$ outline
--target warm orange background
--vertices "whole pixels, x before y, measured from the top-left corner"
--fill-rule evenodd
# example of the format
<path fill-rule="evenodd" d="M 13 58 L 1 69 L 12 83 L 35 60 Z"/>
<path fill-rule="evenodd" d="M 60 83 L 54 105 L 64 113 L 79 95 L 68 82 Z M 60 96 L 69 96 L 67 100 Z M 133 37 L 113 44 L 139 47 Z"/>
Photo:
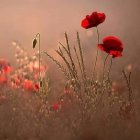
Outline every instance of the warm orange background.
<path fill-rule="evenodd" d="M 78 30 L 84 38 L 87 31 L 80 27 L 80 21 L 85 15 L 90 13 L 95 10 L 100 11 L 106 13 L 107 18 L 104 24 L 99 27 L 102 37 L 109 35 L 115 35 L 119 37 L 124 41 L 125 45 L 125 57 L 130 60 L 135 58 L 139 59 L 136 55 L 140 49 L 139 48 L 140 43 L 139 42 L 140 32 L 139 28 L 140 22 L 139 18 L 140 8 L 139 9 L 140 1 L 138 0 L 75 0 L 16 0 L 0 0 L 0 57 L 11 57 L 11 42 L 14 40 L 18 40 L 23 46 L 29 50 L 31 50 L 31 42 L 33 37 L 37 32 L 41 32 L 42 45 L 44 49 L 48 49 L 56 46 L 58 41 L 62 40 L 64 31 L 74 34 Z M 95 35 L 97 32 L 93 33 L 93 39 Z M 86 39 L 89 39 L 88 35 Z M 94 31 L 94 29 L 90 29 Z"/>

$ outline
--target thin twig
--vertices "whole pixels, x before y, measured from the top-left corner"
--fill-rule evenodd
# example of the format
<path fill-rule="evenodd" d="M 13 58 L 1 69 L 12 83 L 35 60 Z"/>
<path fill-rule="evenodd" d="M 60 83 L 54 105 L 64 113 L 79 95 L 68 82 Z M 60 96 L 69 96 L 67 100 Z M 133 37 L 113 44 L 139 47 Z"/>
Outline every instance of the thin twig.
<path fill-rule="evenodd" d="M 65 35 L 67 46 L 69 53 L 70 51 L 70 50 L 68 38 L 67 33 L 65 31 Z"/>
<path fill-rule="evenodd" d="M 129 74 L 129 76 L 128 78 L 124 70 L 122 70 L 123 75 L 126 81 L 127 86 L 129 95 L 128 99 L 129 97 L 129 101 L 132 101 L 132 94 L 131 96 L 132 92 L 131 87 L 130 85 L 130 82 L 131 78 L 130 80 L 131 75 L 131 71 Z"/>
<path fill-rule="evenodd" d="M 82 66 L 81 64 L 82 67 L 83 77 L 86 81 L 86 75 L 84 63 L 83 56 L 83 54 L 80 41 L 79 33 L 77 31 L 77 38 L 79 50 L 80 54 L 81 62 Z"/>
<path fill-rule="evenodd" d="M 65 46 L 60 42 L 59 43 L 68 55 L 68 53 L 69 53 Z"/>
<path fill-rule="evenodd" d="M 53 62 L 57 63 L 56 64 L 64 74 L 67 79 L 69 80 L 70 79 L 69 75 L 64 67 L 55 59 L 45 51 L 46 52 L 42 52 L 45 53 Z"/>
<path fill-rule="evenodd" d="M 74 45 L 74 49 L 78 63 L 81 73 L 82 76 L 82 69 L 79 58 L 77 51 Z"/>
<path fill-rule="evenodd" d="M 60 44 L 63 48 L 67 54 L 70 60 L 72 68 L 74 74 L 74 78 L 78 80 L 78 77 L 76 67 L 72 58 L 71 51 L 69 45 L 69 43 L 67 33 L 65 33 L 66 42 L 67 44 L 67 48 L 61 43 L 59 41 Z"/>
<path fill-rule="evenodd" d="M 60 51 L 56 50 L 57 54 L 63 59 L 69 70 L 71 77 L 72 79 L 74 76 L 74 75 L 71 67 L 69 63 L 65 57 Z"/>

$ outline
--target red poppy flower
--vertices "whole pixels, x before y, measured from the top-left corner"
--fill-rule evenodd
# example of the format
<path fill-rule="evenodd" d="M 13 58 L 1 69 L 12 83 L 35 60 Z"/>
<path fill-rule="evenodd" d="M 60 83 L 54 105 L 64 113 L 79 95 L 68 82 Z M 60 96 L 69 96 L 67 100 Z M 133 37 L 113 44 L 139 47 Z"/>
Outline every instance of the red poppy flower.
<path fill-rule="evenodd" d="M 7 74 L 11 73 L 13 69 L 7 61 L 3 59 L 0 59 L 0 71 L 5 74 Z"/>
<path fill-rule="evenodd" d="M 109 37 L 105 37 L 103 40 L 103 44 L 100 44 L 98 45 L 99 49 L 106 52 L 110 55 L 112 55 L 113 58 L 122 56 L 123 46 L 123 44 L 121 40 L 116 37 L 112 36 L 107 36 Z"/>
<path fill-rule="evenodd" d="M 33 88 L 33 82 L 30 80 L 25 80 L 23 86 L 25 90 L 32 90 Z"/>
<path fill-rule="evenodd" d="M 12 67 L 11 67 L 7 65 L 5 65 L 3 69 L 4 71 L 4 73 L 9 74 L 11 71 L 12 73 Z"/>
<path fill-rule="evenodd" d="M 7 79 L 3 73 L 1 76 L 0 74 L 0 84 L 8 82 L 7 81 Z"/>
<path fill-rule="evenodd" d="M 38 84 L 34 84 L 34 90 L 37 91 L 39 90 L 39 85 Z"/>
<path fill-rule="evenodd" d="M 58 102 L 55 102 L 53 105 L 53 109 L 56 110 L 60 109 L 59 108 L 59 106 Z"/>
<path fill-rule="evenodd" d="M 20 79 L 16 78 L 15 77 L 14 81 L 17 86 L 20 86 L 21 82 Z"/>
<path fill-rule="evenodd" d="M 96 27 L 100 24 L 104 22 L 106 17 L 104 13 L 93 12 L 91 15 L 87 15 L 85 19 L 82 20 L 81 25 L 83 28 L 87 29 L 92 27 Z"/>

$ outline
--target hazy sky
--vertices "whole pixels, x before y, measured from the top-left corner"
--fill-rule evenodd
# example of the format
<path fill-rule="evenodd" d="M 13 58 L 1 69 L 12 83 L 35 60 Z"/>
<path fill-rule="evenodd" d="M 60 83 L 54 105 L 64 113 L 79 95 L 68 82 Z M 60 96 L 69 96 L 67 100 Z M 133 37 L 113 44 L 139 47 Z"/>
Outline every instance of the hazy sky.
<path fill-rule="evenodd" d="M 99 26 L 100 33 L 102 37 L 109 35 L 115 35 L 121 38 L 125 44 L 125 48 L 124 55 L 128 60 L 134 57 L 134 59 L 140 58 L 136 55 L 140 50 L 140 28 L 140 18 L 139 20 L 140 7 L 139 9 L 140 1 L 138 0 L 0 0 L 0 57 L 13 58 L 11 43 L 13 40 L 17 40 L 21 43 L 23 47 L 30 51 L 32 50 L 31 45 L 32 40 L 34 36 L 39 31 L 41 35 L 41 40 L 42 48 L 48 50 L 53 48 L 57 46 L 59 40 L 63 42 L 63 34 L 66 30 L 72 37 L 75 35 L 75 31 L 79 31 L 84 43 L 89 43 L 92 47 L 92 42 L 96 37 L 96 33 L 95 29 L 91 29 L 87 30 L 81 28 L 80 23 L 83 18 L 88 14 L 91 14 L 91 12 L 96 11 L 104 12 L 107 16 L 106 20 L 103 24 Z M 87 36 L 91 32 L 93 36 Z"/>

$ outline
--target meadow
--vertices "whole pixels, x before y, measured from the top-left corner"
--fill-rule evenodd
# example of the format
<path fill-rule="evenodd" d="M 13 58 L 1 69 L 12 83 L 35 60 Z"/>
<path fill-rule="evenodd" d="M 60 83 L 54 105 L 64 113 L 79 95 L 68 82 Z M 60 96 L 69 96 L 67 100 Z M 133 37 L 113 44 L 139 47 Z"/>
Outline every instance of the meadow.
<path fill-rule="evenodd" d="M 112 73 L 113 62 L 117 59 L 123 59 L 123 52 L 125 44 L 117 36 L 107 36 L 103 38 L 100 38 L 100 32 L 98 28 L 106 20 L 106 16 L 104 13 L 94 12 L 84 17 L 81 23 L 81 27 L 87 30 L 94 28 L 96 29 L 97 41 L 95 48 L 96 52 L 92 59 L 86 57 L 82 43 L 83 43 L 79 32 L 75 32 L 75 45 L 71 45 L 71 41 L 68 33 L 64 33 L 65 42 L 59 42 L 59 46 L 57 50 L 54 50 L 57 55 L 60 59 L 59 60 L 44 50 L 40 44 L 41 37 L 40 32 L 36 34 L 32 41 L 32 47 L 35 51 L 32 55 L 17 42 L 13 40 L 12 45 L 15 50 L 15 54 L 13 54 L 16 60 L 15 64 L 10 63 L 10 60 L 0 59 L 0 140 L 53 140 L 57 139 L 64 140 L 138 140 L 140 136 L 139 132 L 140 128 L 139 123 L 140 123 L 139 116 L 139 100 L 138 91 L 133 88 L 136 81 L 136 74 L 133 75 L 133 66 L 130 64 L 125 66 L 120 71 L 121 78 L 116 80 L 112 77 L 116 77 Z M 48 73 L 49 70 L 52 65 L 55 70 L 51 69 L 53 77 L 59 77 L 59 80 L 53 81 Z M 53 63 L 49 66 L 44 59 L 44 57 Z M 104 60 L 100 60 L 100 56 L 103 52 L 104 56 Z M 93 63 L 90 61 L 94 60 Z"/>

